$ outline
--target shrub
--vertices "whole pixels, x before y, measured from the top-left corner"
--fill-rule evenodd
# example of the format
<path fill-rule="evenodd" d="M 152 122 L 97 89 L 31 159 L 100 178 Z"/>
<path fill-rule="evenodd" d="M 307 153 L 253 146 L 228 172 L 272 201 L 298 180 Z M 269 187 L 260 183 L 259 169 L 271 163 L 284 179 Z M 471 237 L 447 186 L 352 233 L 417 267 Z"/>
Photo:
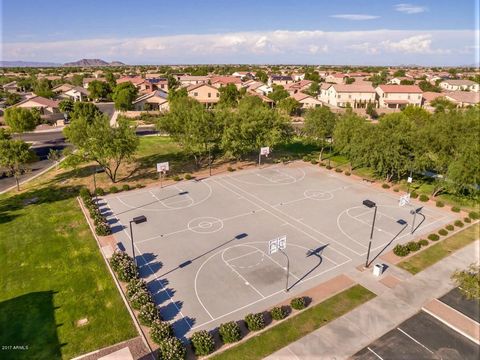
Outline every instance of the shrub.
<path fill-rule="evenodd" d="M 428 237 L 429 240 L 434 241 L 438 241 L 440 239 L 439 235 L 435 234 L 429 234 Z"/>
<path fill-rule="evenodd" d="M 383 183 L 382 186 L 382 188 L 387 189 L 391 188 L 390 187 L 390 185 L 386 183 Z"/>
<path fill-rule="evenodd" d="M 442 236 L 446 236 L 448 233 L 449 232 L 445 229 L 440 229 L 438 232 L 438 234 Z"/>
<path fill-rule="evenodd" d="M 352 174 L 348 171 L 346 171 L 343 173 L 347 176 L 350 176 Z"/>
<path fill-rule="evenodd" d="M 398 188 L 393 188 L 394 193 L 395 192 L 399 192 L 400 189 Z"/>
<path fill-rule="evenodd" d="M 428 244 L 428 240 L 424 239 L 422 239 L 418 241 L 418 244 L 421 246 L 427 246 Z"/>
<path fill-rule="evenodd" d="M 251 331 L 257 331 L 262 329 L 265 327 L 265 323 L 263 313 L 257 313 L 253 314 L 250 314 L 246 315 L 245 319 L 244 319 L 248 329 Z"/>
<path fill-rule="evenodd" d="M 284 307 L 278 306 L 279 307 L 274 307 L 270 310 L 270 314 L 273 320 L 281 320 L 287 317 L 287 315 L 288 315 L 286 310 Z"/>
<path fill-rule="evenodd" d="M 318 164 L 318 161 L 316 159 L 312 159 L 311 161 L 310 159 L 310 163 L 314 165 Z"/>
<path fill-rule="evenodd" d="M 332 168 L 332 166 L 328 165 L 327 164 L 326 169 L 331 170 Z"/>
<path fill-rule="evenodd" d="M 335 172 L 340 173 L 344 172 L 343 171 L 342 169 L 338 168 L 337 169 L 336 167 Z"/>
<path fill-rule="evenodd" d="M 117 250 L 113 254 L 109 261 L 110 265 L 114 272 L 118 272 L 123 262 L 128 261 L 132 261 L 132 259 L 126 252 Z"/>
<path fill-rule="evenodd" d="M 419 200 L 422 202 L 426 202 L 430 199 L 429 198 L 427 195 L 423 194 L 422 193 L 419 197 Z"/>
<path fill-rule="evenodd" d="M 393 251 L 395 255 L 400 256 L 407 256 L 410 252 L 409 248 L 406 246 L 399 244 L 398 244 L 394 247 Z"/>
<path fill-rule="evenodd" d="M 296 297 L 298 298 L 293 298 L 290 303 L 291 307 L 296 310 L 301 310 L 305 308 L 306 308 L 306 302 L 304 297 Z"/>
<path fill-rule="evenodd" d="M 452 212 L 458 213 L 460 212 L 460 208 L 456 206 L 453 206 L 451 209 Z"/>
<path fill-rule="evenodd" d="M 105 195 L 105 190 L 104 192 L 103 188 L 96 188 L 96 195 L 101 196 Z"/>
<path fill-rule="evenodd" d="M 147 285 L 145 281 L 142 279 L 133 279 L 127 284 L 126 289 L 126 295 L 128 299 L 130 299 L 136 294 L 141 291 L 148 291 Z"/>
<path fill-rule="evenodd" d="M 140 322 L 142 325 L 151 326 L 154 321 L 157 320 L 161 320 L 161 318 L 158 309 L 154 303 L 150 302 L 146 304 L 142 306 L 141 306 L 138 317 Z"/>
<path fill-rule="evenodd" d="M 479 213 L 474 211 L 470 211 L 468 215 L 470 219 L 475 220 L 479 219 L 480 217 Z"/>
<path fill-rule="evenodd" d="M 406 244 L 406 245 L 409 251 L 412 252 L 418 251 L 420 249 L 421 245 L 414 241 L 411 241 Z"/>
<path fill-rule="evenodd" d="M 464 223 L 460 220 L 456 220 L 454 223 L 454 224 L 456 227 L 460 227 L 460 228 L 464 226 Z"/>
<path fill-rule="evenodd" d="M 227 171 L 232 172 L 234 172 L 236 170 L 230 166 L 228 166 L 227 169 Z"/>
<path fill-rule="evenodd" d="M 436 207 L 444 207 L 444 203 L 442 201 L 438 200 L 436 202 Z"/>
<path fill-rule="evenodd" d="M 117 187 L 115 186 L 111 186 L 109 190 L 110 193 L 117 193 L 119 191 Z"/>
<path fill-rule="evenodd" d="M 109 226 L 106 222 L 100 222 L 102 223 L 97 223 L 99 224 L 95 226 L 95 231 L 97 235 L 102 236 L 107 236 L 112 234 L 111 228 Z"/>
<path fill-rule="evenodd" d="M 120 268 L 117 273 L 119 279 L 124 282 L 128 282 L 136 278 L 139 276 L 138 269 L 133 260 L 129 260 L 131 261 L 125 261 L 121 264 Z"/>
<path fill-rule="evenodd" d="M 204 356 L 209 354 L 213 352 L 215 348 L 215 344 L 213 336 L 209 332 L 205 330 L 201 330 L 194 333 L 193 334 L 190 340 L 191 340 L 192 347 L 194 351 L 196 356 Z"/>
<path fill-rule="evenodd" d="M 229 343 L 233 343 L 239 341 L 241 338 L 241 334 L 239 325 L 235 322 L 231 321 L 226 323 L 221 324 L 219 328 L 219 332 L 222 342 L 226 344 Z"/>
<path fill-rule="evenodd" d="M 160 360 L 181 360 L 185 359 L 186 355 L 186 349 L 181 340 L 175 337 L 170 337 L 160 342 L 158 351 Z"/>
<path fill-rule="evenodd" d="M 471 223 L 472 220 L 470 219 L 472 218 L 466 217 L 464 219 L 465 224 L 466 223 Z"/>
<path fill-rule="evenodd" d="M 159 344 L 164 340 L 173 336 L 173 330 L 171 324 L 167 322 L 156 319 L 151 324 L 150 332 L 150 336 L 155 343 Z"/>
<path fill-rule="evenodd" d="M 139 183 L 135 185 L 135 188 L 139 189 L 145 187 L 141 184 Z"/>
<path fill-rule="evenodd" d="M 449 231 L 453 231 L 454 230 L 454 226 L 451 224 L 450 224 L 446 226 L 446 229 Z"/>
<path fill-rule="evenodd" d="M 413 190 L 410 194 L 410 197 L 414 199 L 418 198 L 418 193 L 417 193 L 414 191 Z"/>
<path fill-rule="evenodd" d="M 326 166 L 327 165 L 323 162 L 321 162 L 318 164 L 322 167 Z"/>
<path fill-rule="evenodd" d="M 124 184 L 122 187 L 122 191 L 129 191 L 130 189 L 130 188 L 129 184 Z"/>
<path fill-rule="evenodd" d="M 311 161 L 311 157 L 307 155 L 303 156 L 302 160 L 305 162 L 309 162 Z"/>
<path fill-rule="evenodd" d="M 148 290 L 140 289 L 142 290 L 138 290 L 135 294 L 130 297 L 131 304 L 133 308 L 139 310 L 142 306 L 147 304 L 153 302 L 152 296 Z"/>
<path fill-rule="evenodd" d="M 86 188 L 85 187 L 81 188 L 79 192 L 79 196 L 84 200 L 86 199 L 90 199 L 91 195 L 90 191 Z"/>
<path fill-rule="evenodd" d="M 191 180 L 193 178 L 192 175 L 188 174 L 185 174 L 184 177 L 185 180 Z"/>
<path fill-rule="evenodd" d="M 182 180 L 181 179 L 178 175 L 174 175 L 176 176 L 173 176 L 173 180 L 177 182 Z"/>

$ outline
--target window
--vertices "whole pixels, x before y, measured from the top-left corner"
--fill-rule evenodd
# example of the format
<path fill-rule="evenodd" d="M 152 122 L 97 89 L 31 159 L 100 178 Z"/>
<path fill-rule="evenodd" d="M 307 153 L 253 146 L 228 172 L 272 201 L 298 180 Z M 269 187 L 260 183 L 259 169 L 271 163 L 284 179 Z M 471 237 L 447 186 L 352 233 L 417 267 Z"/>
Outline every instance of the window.
<path fill-rule="evenodd" d="M 350 93 L 348 97 L 350 100 L 352 97 L 352 95 Z"/>
<path fill-rule="evenodd" d="M 218 98 L 219 97 L 219 93 L 216 93 L 216 97 Z"/>
<path fill-rule="evenodd" d="M 198 93 L 196 92 L 194 92 L 194 97 L 197 97 L 198 95 Z"/>
<path fill-rule="evenodd" d="M 208 93 L 208 98 L 211 98 L 211 93 Z"/>
<path fill-rule="evenodd" d="M 338 99 L 342 98 L 341 97 L 340 93 L 338 96 Z"/>
<path fill-rule="evenodd" d="M 411 96 L 409 94 L 408 96 L 408 100 L 410 100 Z"/>

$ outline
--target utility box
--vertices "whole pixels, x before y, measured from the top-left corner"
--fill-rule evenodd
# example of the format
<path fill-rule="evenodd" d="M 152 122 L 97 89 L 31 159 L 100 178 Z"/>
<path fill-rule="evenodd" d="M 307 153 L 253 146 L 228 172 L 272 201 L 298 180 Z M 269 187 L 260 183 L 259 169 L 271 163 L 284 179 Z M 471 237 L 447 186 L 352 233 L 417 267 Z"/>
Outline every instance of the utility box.
<path fill-rule="evenodd" d="M 374 265 L 373 271 L 373 275 L 375 276 L 379 276 L 383 273 L 384 269 L 384 265 L 382 264 L 378 264 Z"/>

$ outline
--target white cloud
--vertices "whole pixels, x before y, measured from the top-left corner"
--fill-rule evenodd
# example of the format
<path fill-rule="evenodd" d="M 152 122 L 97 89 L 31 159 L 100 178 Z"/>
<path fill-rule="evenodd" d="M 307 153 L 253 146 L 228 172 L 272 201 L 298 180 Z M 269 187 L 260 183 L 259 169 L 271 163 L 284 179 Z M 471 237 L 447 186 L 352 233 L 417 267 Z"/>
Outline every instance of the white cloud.
<path fill-rule="evenodd" d="M 375 15 L 361 14 L 334 14 L 336 15 L 332 15 L 329 17 L 356 21 L 370 20 L 379 18 L 380 17 Z"/>
<path fill-rule="evenodd" d="M 103 58 L 107 60 L 119 60 L 130 64 L 151 63 L 155 64 L 194 63 L 319 63 L 342 64 L 397 64 L 401 63 L 462 64 L 470 64 L 474 62 L 474 51 L 466 52 L 465 48 L 475 43 L 475 30 L 433 30 L 429 31 L 401 30 L 378 30 L 361 31 L 289 31 L 285 30 L 206 34 L 190 34 L 133 38 L 103 38 L 65 41 L 23 42 L 3 42 L 2 47 L 2 60 L 27 60 L 65 62 L 85 58 Z"/>
<path fill-rule="evenodd" d="M 395 10 L 401 12 L 408 14 L 416 14 L 428 11 L 428 8 L 424 6 L 414 5 L 406 3 L 401 3 L 394 6 Z"/>

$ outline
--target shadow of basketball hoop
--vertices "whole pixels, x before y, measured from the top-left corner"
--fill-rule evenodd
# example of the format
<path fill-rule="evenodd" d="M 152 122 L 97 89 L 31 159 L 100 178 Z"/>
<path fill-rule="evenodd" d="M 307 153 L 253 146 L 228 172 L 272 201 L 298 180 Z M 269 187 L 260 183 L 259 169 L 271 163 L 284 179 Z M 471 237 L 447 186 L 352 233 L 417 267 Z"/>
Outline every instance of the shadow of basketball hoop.
<path fill-rule="evenodd" d="M 288 287 L 288 291 L 289 291 L 295 286 L 301 282 L 313 272 L 322 264 L 323 260 L 322 254 L 324 250 L 329 244 L 328 244 L 321 246 L 312 250 L 308 250 L 306 254 L 306 258 L 313 256 L 317 258 L 318 258 L 318 263 L 304 274 L 294 283 L 290 286 Z"/>

